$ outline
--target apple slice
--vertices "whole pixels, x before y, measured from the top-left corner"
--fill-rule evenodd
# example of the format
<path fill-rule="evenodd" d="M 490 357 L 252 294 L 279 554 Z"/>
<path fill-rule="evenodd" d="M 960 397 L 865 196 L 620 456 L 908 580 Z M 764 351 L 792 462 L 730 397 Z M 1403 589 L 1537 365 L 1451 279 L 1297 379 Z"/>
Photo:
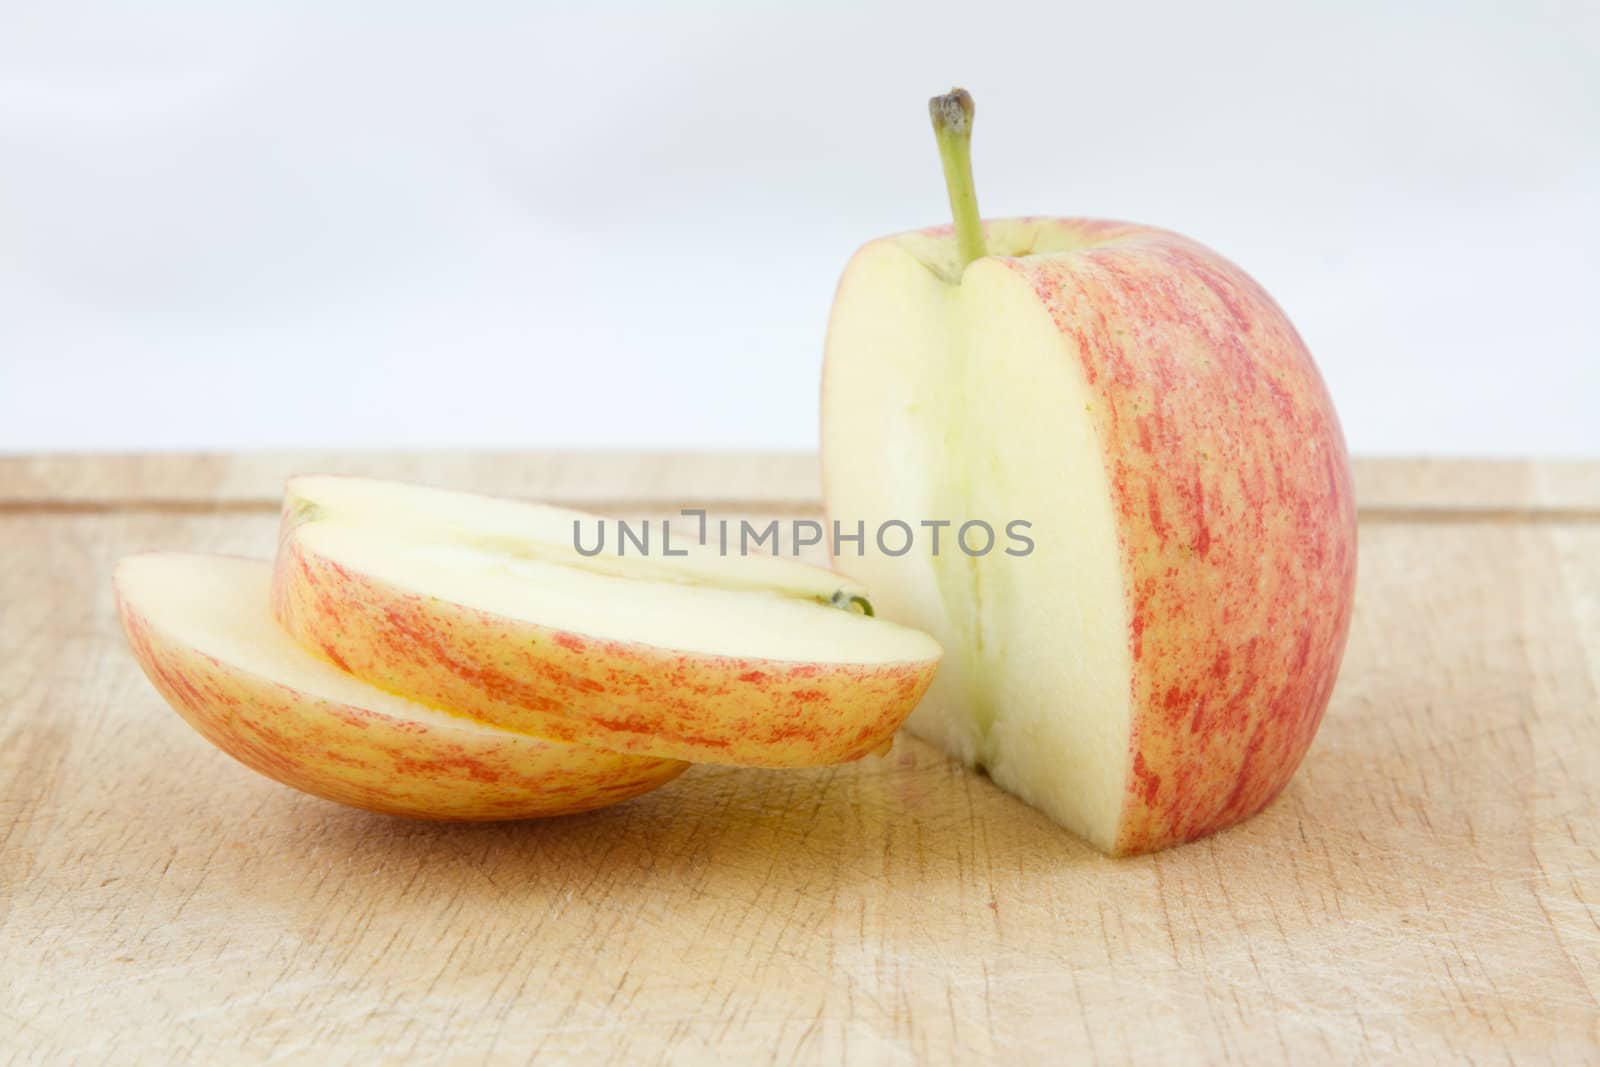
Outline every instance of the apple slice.
<path fill-rule="evenodd" d="M 127 557 L 116 569 L 115 586 L 123 626 L 141 668 L 176 711 L 205 738 L 252 769 L 287 785 L 330 800 L 389 814 L 449 820 L 517 819 L 590 811 L 644 793 L 676 777 L 687 765 L 678 761 L 630 757 L 498 729 L 399 698 L 356 680 L 306 652 L 273 623 L 269 608 L 270 566 L 262 560 L 166 553 Z"/>
<path fill-rule="evenodd" d="M 587 550 L 598 536 L 598 516 L 507 500 L 364 479 L 309 475 L 289 481 L 273 587 L 276 617 L 292 636 L 342 669 L 381 688 L 507 728 L 625 753 L 714 763 L 777 767 L 849 761 L 883 747 L 926 689 L 940 659 L 940 646 L 925 634 L 862 614 L 863 592 L 833 573 L 772 556 L 721 557 L 715 544 L 698 545 L 696 523 L 653 531 L 655 555 L 621 554 L 614 537 L 606 554 L 587 556 L 577 550 L 576 522 Z"/>
<path fill-rule="evenodd" d="M 1349 626 L 1356 560 L 1355 506 L 1345 446 L 1329 396 L 1299 335 L 1268 295 L 1237 267 L 1188 239 L 1147 227 L 1069 219 L 979 220 L 967 162 L 971 100 L 960 91 L 933 104 L 957 226 L 871 241 L 853 257 L 840 284 L 827 337 L 822 413 L 826 505 L 833 521 L 950 520 L 942 551 L 889 556 L 872 548 L 834 561 L 873 589 L 878 614 L 930 631 L 949 653 L 934 686 L 907 725 L 1109 853 L 1141 852 L 1192 839 L 1251 816 L 1280 792 L 1307 750 L 1330 696 Z M 1011 539 L 970 557 L 954 541 L 961 522 L 1022 523 L 1033 550 Z"/>

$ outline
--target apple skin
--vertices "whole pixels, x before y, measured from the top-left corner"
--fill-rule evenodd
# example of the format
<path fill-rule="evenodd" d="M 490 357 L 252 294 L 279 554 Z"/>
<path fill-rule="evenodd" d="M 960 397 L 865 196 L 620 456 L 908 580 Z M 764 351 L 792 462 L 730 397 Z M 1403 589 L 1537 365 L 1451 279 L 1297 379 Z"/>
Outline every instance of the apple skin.
<path fill-rule="evenodd" d="M 170 636 L 132 605 L 118 588 L 118 608 L 129 644 L 146 677 L 187 723 L 211 743 L 250 768 L 285 785 L 328 800 L 384 814 L 445 821 L 493 821 L 572 814 L 601 808 L 648 792 L 680 775 L 688 764 L 666 760 L 642 760 L 489 728 L 469 722 L 407 720 L 368 708 L 326 699 L 211 657 Z"/>
<path fill-rule="evenodd" d="M 1249 818 L 1270 803 L 1287 784 L 1311 744 L 1332 692 L 1350 624 L 1357 560 L 1356 506 L 1346 447 L 1327 389 L 1301 338 L 1270 296 L 1241 270 L 1202 246 L 1175 234 L 1145 230 L 1066 256 L 1013 259 L 1008 265 L 1027 279 L 1077 353 L 1094 399 L 1092 411 L 1119 520 L 1133 669 L 1132 775 L 1116 852 L 1143 852 L 1199 837 Z"/>
<path fill-rule="evenodd" d="M 991 240 L 991 254 L 1029 285 L 1081 366 L 1116 513 L 1132 666 L 1130 768 L 1113 854 L 1143 853 L 1188 841 L 1240 822 L 1263 809 L 1283 790 L 1307 751 L 1329 701 L 1349 630 L 1357 561 L 1356 508 L 1346 446 L 1329 394 L 1300 336 L 1269 295 L 1240 269 L 1200 244 L 1168 231 L 1120 223 L 1064 218 L 989 222 L 986 229 L 1039 227 L 1039 246 L 1071 250 L 1009 256 Z M 950 242 L 949 226 L 920 231 L 923 238 Z"/>
<path fill-rule="evenodd" d="M 813 766 L 851 761 L 885 748 L 931 682 L 938 659 L 870 665 L 824 664 L 681 653 L 559 630 L 410 592 L 311 552 L 297 536 L 292 516 L 285 515 L 274 572 L 272 598 L 276 619 L 302 646 L 371 685 L 493 725 L 620 753 L 705 763 L 765 767 Z"/>

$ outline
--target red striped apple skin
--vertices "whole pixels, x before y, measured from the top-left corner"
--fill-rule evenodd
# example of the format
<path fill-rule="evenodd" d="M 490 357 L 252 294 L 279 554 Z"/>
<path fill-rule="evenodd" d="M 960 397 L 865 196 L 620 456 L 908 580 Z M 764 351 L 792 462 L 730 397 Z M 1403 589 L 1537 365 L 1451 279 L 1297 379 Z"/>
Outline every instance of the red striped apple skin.
<path fill-rule="evenodd" d="M 1056 224 L 1096 243 L 1068 255 L 1016 258 L 1005 262 L 1029 283 L 1083 367 L 1118 522 L 1132 659 L 1131 774 L 1115 852 L 1135 854 L 1187 841 L 1247 819 L 1276 798 L 1300 764 L 1328 704 L 1349 629 L 1357 560 L 1356 510 L 1346 447 L 1329 395 L 1303 341 L 1275 302 L 1241 270 L 1198 244 L 1163 231 L 1063 220 Z"/>
<path fill-rule="evenodd" d="M 929 686 L 938 658 L 879 664 L 820 664 L 687 653 L 560 630 L 406 590 L 311 551 L 286 519 L 274 570 L 273 601 L 276 618 L 302 646 L 374 686 L 493 725 L 617 753 L 706 763 L 775 767 L 811 766 L 856 760 L 884 747 Z"/>

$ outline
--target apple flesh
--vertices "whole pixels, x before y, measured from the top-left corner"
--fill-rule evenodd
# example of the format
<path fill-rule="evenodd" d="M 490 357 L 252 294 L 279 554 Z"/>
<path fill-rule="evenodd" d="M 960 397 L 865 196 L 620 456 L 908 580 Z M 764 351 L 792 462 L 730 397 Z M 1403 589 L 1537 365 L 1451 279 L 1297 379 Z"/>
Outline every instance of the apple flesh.
<path fill-rule="evenodd" d="M 932 519 L 1030 522 L 1031 554 L 970 556 L 951 544 L 890 558 L 868 541 L 863 555 L 841 554 L 835 566 L 871 587 L 878 614 L 929 631 L 949 653 L 934 685 L 907 725 L 1109 853 L 1138 853 L 1193 839 L 1249 817 L 1278 795 L 1305 754 L 1329 699 L 1348 630 L 1356 564 L 1355 508 L 1345 445 L 1328 394 L 1300 338 L 1274 301 L 1237 267 L 1188 239 L 1146 227 L 1068 219 L 1015 219 L 986 224 L 987 255 L 964 266 L 948 227 L 870 242 L 845 269 L 828 331 L 821 415 L 828 515 L 847 524 Z"/>
<path fill-rule="evenodd" d="M 841 607 L 862 602 L 861 591 L 830 572 L 774 557 L 724 558 L 689 535 L 693 524 L 674 532 L 673 555 L 582 555 L 575 548 L 574 523 L 584 524 L 586 546 L 594 537 L 594 515 L 506 500 L 356 478 L 300 477 L 288 483 L 272 592 L 275 617 L 294 639 L 343 670 L 380 688 L 493 725 L 630 755 L 776 768 L 843 762 L 883 748 L 927 688 L 942 651 L 927 635 Z"/>
<path fill-rule="evenodd" d="M 270 567 L 265 561 L 171 553 L 133 556 L 119 563 L 114 583 L 123 626 L 140 667 L 176 711 L 202 736 L 247 766 L 282 783 L 329 800 L 389 814 L 447 820 L 517 819 L 583 812 L 629 799 L 672 780 L 688 765 L 678 761 L 630 757 L 494 728 L 399 698 L 358 681 L 303 650 L 276 626 L 269 612 Z"/>

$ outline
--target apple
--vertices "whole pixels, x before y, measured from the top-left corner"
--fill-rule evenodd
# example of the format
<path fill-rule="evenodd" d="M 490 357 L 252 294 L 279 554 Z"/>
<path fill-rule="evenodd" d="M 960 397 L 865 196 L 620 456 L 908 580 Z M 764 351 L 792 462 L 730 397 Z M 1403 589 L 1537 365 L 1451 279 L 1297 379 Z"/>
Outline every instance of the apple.
<path fill-rule="evenodd" d="M 775 556 L 723 556 L 718 543 L 699 544 L 692 525 L 662 530 L 648 555 L 618 536 L 609 552 L 590 554 L 602 519 L 581 512 L 368 479 L 310 476 L 288 482 L 272 590 L 275 617 L 295 640 L 341 669 L 379 688 L 492 725 L 635 756 L 772 767 L 825 764 L 851 760 L 883 748 L 926 690 L 942 652 L 924 633 L 869 616 L 864 593 L 834 573 Z"/>
<path fill-rule="evenodd" d="M 265 561 L 163 552 L 126 558 L 116 568 L 115 589 L 122 622 L 139 665 L 170 704 L 202 736 L 249 767 L 280 782 L 330 800 L 390 814 L 451 820 L 515 819 L 580 812 L 619 802 L 665 784 L 688 766 L 681 761 L 631 757 L 499 729 L 397 697 L 352 678 L 302 649 L 275 625 L 269 610 L 270 567 Z"/>
<path fill-rule="evenodd" d="M 1108 853 L 1128 855 L 1185 842 L 1250 817 L 1280 793 L 1306 752 L 1329 700 L 1348 631 L 1356 568 L 1356 514 L 1347 452 L 1330 397 L 1302 340 L 1275 302 L 1238 267 L 1190 239 L 1146 226 L 1066 218 L 979 219 L 970 170 L 971 97 L 958 90 L 931 103 L 956 225 L 872 240 L 851 258 L 838 288 L 827 335 L 821 418 L 826 506 L 835 522 L 951 521 L 942 547 L 889 556 L 869 537 L 862 551 L 838 554 L 835 566 L 871 587 L 878 614 L 931 632 L 948 656 L 908 726 Z M 968 553 L 949 541 L 959 524 L 976 519 L 1020 526 L 1032 548 Z"/>

